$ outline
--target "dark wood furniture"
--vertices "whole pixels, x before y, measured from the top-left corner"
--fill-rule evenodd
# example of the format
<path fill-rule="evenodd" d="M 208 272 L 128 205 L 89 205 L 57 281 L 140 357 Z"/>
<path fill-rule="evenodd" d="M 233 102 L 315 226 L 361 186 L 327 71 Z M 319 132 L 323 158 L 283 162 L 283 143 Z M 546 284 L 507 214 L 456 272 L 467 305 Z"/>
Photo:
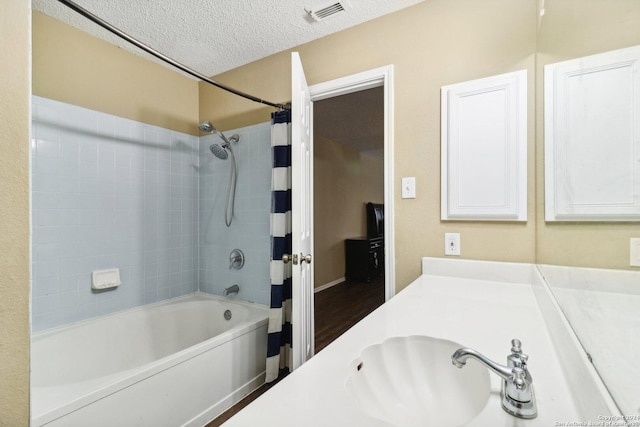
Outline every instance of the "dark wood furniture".
<path fill-rule="evenodd" d="M 346 269 L 345 276 L 346 280 L 359 280 L 369 282 L 374 278 L 378 277 L 384 273 L 384 237 L 366 238 L 368 237 L 358 237 L 345 240 L 345 259 Z"/>

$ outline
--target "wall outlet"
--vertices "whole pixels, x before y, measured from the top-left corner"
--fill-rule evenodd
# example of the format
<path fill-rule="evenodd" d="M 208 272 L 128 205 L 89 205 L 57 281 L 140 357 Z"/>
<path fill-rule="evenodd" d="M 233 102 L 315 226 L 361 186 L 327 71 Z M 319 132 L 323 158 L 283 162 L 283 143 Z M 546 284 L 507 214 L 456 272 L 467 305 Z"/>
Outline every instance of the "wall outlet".
<path fill-rule="evenodd" d="M 445 255 L 450 256 L 460 256 L 460 233 L 445 233 Z"/>
<path fill-rule="evenodd" d="M 630 241 L 630 266 L 635 267 L 640 267 L 640 238 L 631 238 Z"/>

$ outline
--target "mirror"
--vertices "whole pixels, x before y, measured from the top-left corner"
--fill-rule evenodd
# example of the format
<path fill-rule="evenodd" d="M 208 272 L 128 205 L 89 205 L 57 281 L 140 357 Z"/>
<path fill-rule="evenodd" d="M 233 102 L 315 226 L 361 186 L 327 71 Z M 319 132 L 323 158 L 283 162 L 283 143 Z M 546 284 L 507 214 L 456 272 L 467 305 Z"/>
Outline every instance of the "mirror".
<path fill-rule="evenodd" d="M 537 39 L 536 74 L 536 137 L 537 239 L 536 255 L 537 263 L 571 267 L 540 267 L 560 305 L 597 370 L 624 415 L 640 415 L 640 372 L 634 363 L 640 354 L 640 269 L 630 270 L 630 238 L 640 238 L 640 222 L 546 222 L 544 210 L 544 155 L 544 65 L 640 45 L 640 0 L 539 0 L 540 14 Z M 640 126 L 639 116 L 635 125 Z"/>

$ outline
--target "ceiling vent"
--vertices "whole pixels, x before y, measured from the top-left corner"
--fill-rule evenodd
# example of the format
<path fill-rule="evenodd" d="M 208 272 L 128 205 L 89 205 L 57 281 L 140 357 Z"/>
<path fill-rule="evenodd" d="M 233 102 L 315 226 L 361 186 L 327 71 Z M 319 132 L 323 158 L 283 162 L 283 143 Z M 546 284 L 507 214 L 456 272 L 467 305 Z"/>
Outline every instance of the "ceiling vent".
<path fill-rule="evenodd" d="M 343 0 L 335 2 L 327 3 L 313 9 L 304 9 L 314 21 L 321 21 L 325 19 L 347 10 L 349 6 L 347 2 Z"/>

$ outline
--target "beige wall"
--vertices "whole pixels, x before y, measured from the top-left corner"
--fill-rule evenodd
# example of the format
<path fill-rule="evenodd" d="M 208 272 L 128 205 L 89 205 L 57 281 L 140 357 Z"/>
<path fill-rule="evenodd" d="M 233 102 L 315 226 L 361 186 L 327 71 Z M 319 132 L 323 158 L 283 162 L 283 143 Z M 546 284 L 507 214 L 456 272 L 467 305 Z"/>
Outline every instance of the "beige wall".
<path fill-rule="evenodd" d="M 33 13 L 33 94 L 83 107 L 182 132 L 197 135 L 198 111 L 198 82 L 147 59 L 139 57 L 38 12 Z"/>
<path fill-rule="evenodd" d="M 582 0 L 545 0 L 545 12 L 538 36 L 537 83 L 537 169 L 536 177 L 538 226 L 536 243 L 537 247 L 536 259 L 538 263 L 608 268 L 629 268 L 629 237 L 640 237 L 640 223 L 582 222 L 544 223 L 544 142 L 543 71 L 546 64 L 640 44 L 640 3 L 636 0 L 592 0 L 586 2 Z"/>
<path fill-rule="evenodd" d="M 0 268 L 1 273 L 0 284 L 0 426 L 27 426 L 29 422 L 29 351 L 30 309 L 29 260 L 30 254 L 29 241 L 29 162 L 30 96 L 31 85 L 30 54 L 31 25 L 29 0 L 2 0 L 0 18 L 0 38 L 3 42 L 0 51 L 0 112 L 0 140 L 1 144 L 0 163 L 0 197 L 2 204 L 0 215 Z"/>
<path fill-rule="evenodd" d="M 396 287 L 398 291 L 420 275 L 420 256 L 444 256 L 444 232 L 461 232 L 462 258 L 524 262 L 535 262 L 534 155 L 534 78 L 537 17 L 535 1 L 492 0 L 430 0 L 415 6 L 298 47 L 309 83 L 314 84 L 390 64 L 394 64 L 395 166 Z M 440 222 L 440 88 L 444 85 L 521 69 L 529 70 L 529 221 L 524 224 L 479 222 Z M 221 82 L 272 101 L 283 102 L 290 99 L 290 60 L 289 50 L 215 77 Z M 268 109 L 200 85 L 200 116 L 210 118 L 224 128 L 231 128 L 268 120 Z M 399 199 L 399 183 L 402 176 L 416 176 L 418 198 L 410 200 Z"/>
<path fill-rule="evenodd" d="M 393 63 L 395 68 L 395 185 L 398 190 L 401 176 L 417 176 L 417 198 L 409 201 L 396 197 L 396 245 L 397 289 L 401 289 L 419 274 L 419 256 L 442 256 L 444 231 L 461 232 L 462 258 L 620 267 L 628 260 L 628 236 L 640 234 L 638 224 L 544 224 L 542 212 L 543 201 L 541 123 L 537 123 L 537 141 L 534 137 L 534 82 L 537 18 L 535 1 L 491 0 L 430 0 L 416 6 L 298 47 L 309 79 L 312 84 Z M 440 86 L 520 69 L 529 70 L 529 220 L 526 224 L 441 222 L 439 218 Z M 212 119 L 222 130 L 269 120 L 269 109 L 162 68 L 36 13 L 34 17 L 33 46 L 34 94 L 193 134 L 198 117 Z M 29 287 L 29 84 L 30 3 L 25 0 L 2 0 L 0 34 L 3 41 L 0 86 L 4 106 L 0 121 L 3 205 L 1 242 L 3 278 L 0 282 L 0 367 L 3 394 L 0 399 L 0 425 L 28 425 Z M 539 67 L 548 62 L 639 43 L 637 0 L 546 0 L 547 13 L 541 22 Z M 223 74 L 215 78 L 254 95 L 279 103 L 290 99 L 289 51 L 286 51 Z"/>
<path fill-rule="evenodd" d="M 318 287 L 344 277 L 345 271 L 345 262 L 344 239 L 366 235 L 366 223 L 365 202 L 383 203 L 384 199 L 384 165 L 382 157 L 356 151 L 347 147 L 343 144 L 322 137 L 316 134 L 314 140 L 314 253 L 315 257 L 314 274 L 315 286 Z"/>

